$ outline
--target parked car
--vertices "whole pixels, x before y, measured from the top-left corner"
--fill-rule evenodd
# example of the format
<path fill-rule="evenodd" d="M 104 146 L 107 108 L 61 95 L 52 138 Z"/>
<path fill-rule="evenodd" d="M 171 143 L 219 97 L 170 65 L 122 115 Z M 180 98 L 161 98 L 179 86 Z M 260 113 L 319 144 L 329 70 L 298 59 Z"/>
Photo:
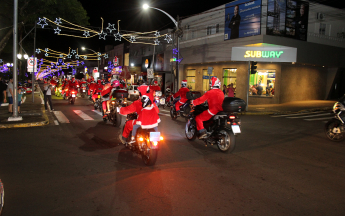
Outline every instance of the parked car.
<path fill-rule="evenodd" d="M 135 100 L 139 98 L 139 96 L 138 85 L 132 85 L 128 87 L 128 96 L 129 100 Z"/>

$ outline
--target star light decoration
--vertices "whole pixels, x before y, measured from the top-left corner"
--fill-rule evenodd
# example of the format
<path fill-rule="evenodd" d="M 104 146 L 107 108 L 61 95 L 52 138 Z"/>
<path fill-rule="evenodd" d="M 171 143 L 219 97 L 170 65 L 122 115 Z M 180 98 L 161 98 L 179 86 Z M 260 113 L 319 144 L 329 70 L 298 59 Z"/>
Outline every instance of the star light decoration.
<path fill-rule="evenodd" d="M 164 41 L 165 39 L 167 41 L 167 43 L 171 43 L 169 42 L 172 41 L 171 35 L 169 34 L 165 35 Z"/>
<path fill-rule="evenodd" d="M 136 42 L 136 37 L 134 36 L 130 36 L 130 39 L 129 39 L 132 44 L 135 40 Z"/>
<path fill-rule="evenodd" d="M 84 34 L 83 34 L 86 38 L 90 36 L 90 35 L 89 31 L 84 31 Z"/>
<path fill-rule="evenodd" d="M 59 57 L 62 58 L 63 58 L 63 54 L 60 54 Z"/>
<path fill-rule="evenodd" d="M 0 59 L 0 63 L 3 63 L 3 61 L 4 60 Z"/>
<path fill-rule="evenodd" d="M 101 56 L 101 53 L 99 52 L 96 54 L 99 56 Z"/>
<path fill-rule="evenodd" d="M 157 30 L 154 35 L 156 36 L 154 37 L 159 37 L 160 35 L 160 34 Z"/>
<path fill-rule="evenodd" d="M 72 56 L 73 55 L 69 54 L 68 53 L 67 58 L 71 58 Z"/>
<path fill-rule="evenodd" d="M 76 54 L 76 50 L 74 50 L 72 49 L 71 53 L 72 55 Z"/>
<path fill-rule="evenodd" d="M 105 54 L 104 57 L 106 59 L 108 59 L 108 54 Z"/>
<path fill-rule="evenodd" d="M 61 18 L 55 18 L 57 19 L 53 22 L 56 23 L 58 25 L 62 24 Z"/>
<path fill-rule="evenodd" d="M 114 32 L 116 30 L 115 25 L 116 24 L 112 24 L 108 23 L 108 27 L 106 28 L 111 34 L 113 30 Z"/>
<path fill-rule="evenodd" d="M 154 41 L 155 45 L 159 45 L 160 42 L 157 37 Z"/>
<path fill-rule="evenodd" d="M 75 56 L 76 59 L 79 59 L 79 55 L 77 53 Z"/>
<path fill-rule="evenodd" d="M 47 57 L 50 55 L 47 53 L 44 55 Z"/>
<path fill-rule="evenodd" d="M 57 28 L 53 30 L 55 31 L 54 34 L 60 34 L 61 28 L 60 30 L 58 26 Z"/>
<path fill-rule="evenodd" d="M 49 48 L 45 48 L 45 52 L 48 52 L 49 50 Z"/>
<path fill-rule="evenodd" d="M 49 26 L 48 25 L 46 22 L 46 18 L 41 19 L 40 17 L 39 19 L 39 23 L 38 21 L 37 25 L 41 25 L 41 26 L 43 29 L 45 25 Z"/>
<path fill-rule="evenodd" d="M 102 31 L 101 33 L 98 33 L 99 37 L 99 39 L 104 39 L 105 41 L 106 37 L 105 39 L 106 35 L 108 34 Z"/>
<path fill-rule="evenodd" d="M 101 57 L 98 57 L 98 60 L 101 60 Z"/>
<path fill-rule="evenodd" d="M 119 40 L 117 41 L 121 41 L 121 39 L 122 35 L 118 32 L 119 33 L 114 34 L 115 40 L 115 41 Z"/>
<path fill-rule="evenodd" d="M 87 56 L 84 56 L 84 60 L 88 59 L 87 58 Z"/>

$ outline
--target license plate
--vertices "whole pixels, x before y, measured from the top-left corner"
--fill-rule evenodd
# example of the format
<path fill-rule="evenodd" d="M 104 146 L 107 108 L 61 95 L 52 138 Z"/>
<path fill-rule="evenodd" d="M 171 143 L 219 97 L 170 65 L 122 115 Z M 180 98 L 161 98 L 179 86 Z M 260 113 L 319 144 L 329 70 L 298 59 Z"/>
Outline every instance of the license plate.
<path fill-rule="evenodd" d="M 163 98 L 161 99 L 160 100 L 160 104 L 165 104 L 165 99 Z"/>
<path fill-rule="evenodd" d="M 75 97 L 75 94 L 72 94 L 72 97 Z"/>
<path fill-rule="evenodd" d="M 241 133 L 241 129 L 240 129 L 239 125 L 232 125 L 231 127 L 234 134 L 236 134 Z"/>
<path fill-rule="evenodd" d="M 98 98 L 101 98 L 101 95 L 98 95 Z"/>
<path fill-rule="evenodd" d="M 156 141 L 158 141 L 156 142 L 160 141 L 160 132 L 150 132 L 150 141 L 154 141 L 152 142 Z"/>
<path fill-rule="evenodd" d="M 82 91 L 85 92 L 85 90 Z"/>

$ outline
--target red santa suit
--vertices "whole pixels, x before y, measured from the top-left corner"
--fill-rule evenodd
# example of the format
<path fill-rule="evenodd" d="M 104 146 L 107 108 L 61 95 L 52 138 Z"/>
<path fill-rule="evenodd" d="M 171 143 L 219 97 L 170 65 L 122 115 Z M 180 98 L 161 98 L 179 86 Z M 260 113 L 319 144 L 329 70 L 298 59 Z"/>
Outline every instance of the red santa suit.
<path fill-rule="evenodd" d="M 94 89 L 92 98 L 95 99 L 99 98 L 98 97 L 98 92 L 101 92 L 102 91 L 104 86 L 102 85 L 101 80 L 98 80 L 98 83 L 96 84 Z"/>
<path fill-rule="evenodd" d="M 209 109 L 196 116 L 196 118 L 197 130 L 201 130 L 204 129 L 203 122 L 208 120 L 213 116 L 217 114 L 218 112 L 223 111 L 222 106 L 222 105 L 224 98 L 224 93 L 218 88 L 213 88 L 205 93 L 203 96 L 197 99 L 192 102 L 194 106 L 204 103 L 207 99 Z M 218 78 L 214 77 L 211 79 L 216 78 L 219 82 Z"/>
<path fill-rule="evenodd" d="M 141 100 L 140 99 L 135 101 L 130 105 L 129 106 L 120 108 L 120 112 L 118 112 L 122 115 L 125 115 L 136 112 L 138 116 L 137 120 L 127 121 L 122 135 L 125 138 L 127 138 L 132 130 L 134 125 L 141 125 L 142 128 L 147 129 L 153 128 L 158 126 L 160 119 L 158 115 L 159 111 L 158 107 L 153 103 L 151 106 L 143 108 Z M 151 100 L 151 95 L 148 95 L 151 93 L 147 93 L 147 90 L 148 86 L 141 86 L 137 88 L 141 93 L 143 95 L 147 95 Z"/>
<path fill-rule="evenodd" d="M 175 104 L 175 108 L 177 112 L 178 111 L 180 110 L 180 106 L 182 106 L 188 99 L 186 97 L 186 93 L 189 92 L 189 89 L 185 87 L 181 87 L 183 88 L 180 88 L 178 92 L 177 92 L 172 96 L 175 98 L 179 96 L 182 98 Z M 187 84 L 187 80 L 183 80 L 182 83 L 183 84 Z"/>

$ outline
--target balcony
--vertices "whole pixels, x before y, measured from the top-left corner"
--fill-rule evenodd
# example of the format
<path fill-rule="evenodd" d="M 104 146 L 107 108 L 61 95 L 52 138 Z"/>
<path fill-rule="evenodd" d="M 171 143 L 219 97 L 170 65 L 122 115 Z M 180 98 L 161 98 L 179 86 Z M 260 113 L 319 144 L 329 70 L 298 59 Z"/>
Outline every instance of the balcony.
<path fill-rule="evenodd" d="M 307 41 L 310 42 L 315 43 L 332 46 L 338 47 L 345 48 L 345 38 L 341 37 L 343 36 L 343 34 L 339 34 L 338 33 L 339 37 L 335 37 L 324 35 L 319 34 L 315 33 L 308 32 L 308 37 Z"/>

